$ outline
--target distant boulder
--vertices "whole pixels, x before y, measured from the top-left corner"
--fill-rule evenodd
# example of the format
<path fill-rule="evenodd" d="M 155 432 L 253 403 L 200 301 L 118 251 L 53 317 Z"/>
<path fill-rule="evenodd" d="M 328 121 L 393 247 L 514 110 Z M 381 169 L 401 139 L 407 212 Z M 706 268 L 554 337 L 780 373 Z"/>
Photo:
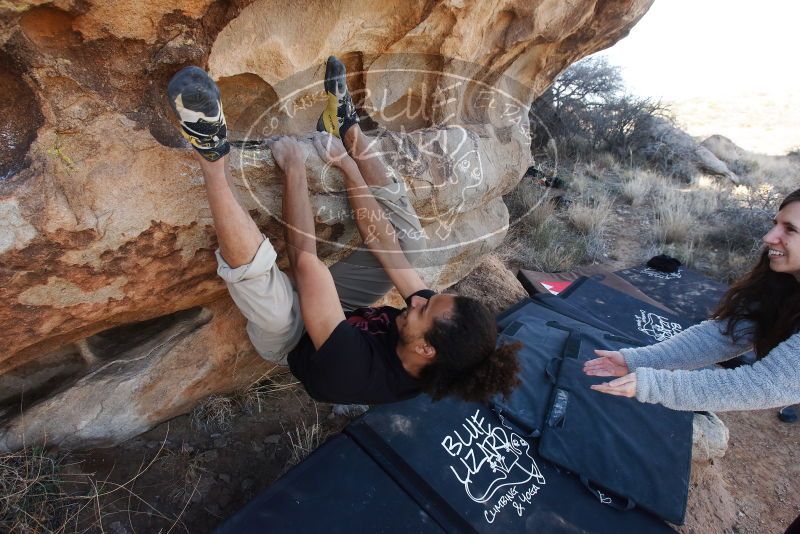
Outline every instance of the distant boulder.
<path fill-rule="evenodd" d="M 631 148 L 634 154 L 646 160 L 663 171 L 689 181 L 696 173 L 703 173 L 728 179 L 735 184 L 740 184 L 740 177 L 730 169 L 728 165 L 707 148 L 698 143 L 688 134 L 677 127 L 669 120 L 654 116 L 637 123 L 631 137 Z"/>

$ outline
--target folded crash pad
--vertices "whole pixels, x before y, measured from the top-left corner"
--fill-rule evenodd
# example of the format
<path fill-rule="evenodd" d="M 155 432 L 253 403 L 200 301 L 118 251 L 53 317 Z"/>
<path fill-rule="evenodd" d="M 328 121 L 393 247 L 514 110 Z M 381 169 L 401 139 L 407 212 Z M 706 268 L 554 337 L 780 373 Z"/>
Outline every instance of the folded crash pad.
<path fill-rule="evenodd" d="M 569 272 L 550 273 L 520 269 L 517 275 L 518 278 L 529 294 L 543 293 L 558 294 L 563 291 L 573 282 L 583 276 L 629 295 L 642 301 L 671 313 L 676 313 L 663 304 L 653 299 L 628 281 L 614 273 L 598 265 L 592 265 L 579 268 Z"/>
<path fill-rule="evenodd" d="M 574 334 L 570 330 L 550 324 L 546 321 L 532 317 L 526 317 L 507 326 L 501 335 L 501 342 L 522 342 L 521 349 L 517 352 L 520 366 L 519 376 L 521 382 L 509 396 L 497 394 L 490 402 L 491 407 L 505 425 L 512 428 L 523 437 L 538 437 L 541 432 L 545 416 L 549 407 L 550 393 L 557 375 L 562 352 L 570 346 L 569 337 Z"/>
<path fill-rule="evenodd" d="M 592 315 L 602 322 L 611 325 L 623 335 L 636 339 L 645 344 L 651 344 L 665 340 L 694 324 L 685 318 L 671 314 L 637 299 L 587 278 L 582 277 L 571 284 L 559 297 L 574 308 L 579 308 Z"/>
<path fill-rule="evenodd" d="M 692 413 L 674 411 L 660 405 L 640 403 L 631 399 L 604 394 L 590 389 L 590 386 L 610 379 L 584 375 L 582 359 L 565 357 L 560 367 L 558 379 L 553 394 L 553 403 L 543 428 L 538 450 L 542 457 L 577 474 L 588 488 L 597 493 L 598 497 L 611 500 L 625 508 L 639 506 L 675 524 L 682 524 L 686 508 L 691 461 L 692 435 Z"/>
<path fill-rule="evenodd" d="M 651 297 L 660 302 L 695 324 L 707 319 L 712 311 L 716 308 L 727 289 L 726 285 L 711 279 L 688 268 L 681 266 L 675 273 L 665 273 L 643 265 L 618 271 L 616 273 Z"/>
<path fill-rule="evenodd" d="M 552 320 L 555 314 L 550 310 L 541 306 L 532 305 L 532 309 L 504 328 L 501 334 L 501 342 L 521 342 L 522 346 L 518 354 L 521 383 L 509 396 L 496 395 L 491 402 L 492 408 L 505 424 L 526 437 L 538 437 L 541 433 L 546 413 L 549 408 L 551 390 L 558 374 L 561 359 L 565 353 L 586 360 L 595 358 L 594 349 L 616 350 L 623 347 L 640 346 L 638 342 L 573 322 L 568 326 L 564 320 Z"/>
<path fill-rule="evenodd" d="M 432 508 L 447 511 L 447 518 L 459 517 L 465 524 L 450 523 L 445 529 L 449 531 L 506 532 L 596 532 L 600 533 L 649 532 L 670 532 L 669 527 L 653 515 L 639 510 L 621 511 L 605 504 L 582 485 L 579 479 L 540 457 L 533 443 L 502 424 L 492 411 L 480 404 L 468 403 L 448 398 L 434 403 L 425 394 L 408 401 L 374 408 L 346 428 L 345 433 L 356 441 L 411 495 L 427 496 Z"/>
<path fill-rule="evenodd" d="M 239 512 L 216 529 L 216 534 L 245 534 L 313 532 L 378 532 L 403 534 L 409 532 L 445 532 L 442 528 L 404 491 L 352 440 L 339 433 L 327 441 L 301 463 L 293 468 L 258 496 Z"/>

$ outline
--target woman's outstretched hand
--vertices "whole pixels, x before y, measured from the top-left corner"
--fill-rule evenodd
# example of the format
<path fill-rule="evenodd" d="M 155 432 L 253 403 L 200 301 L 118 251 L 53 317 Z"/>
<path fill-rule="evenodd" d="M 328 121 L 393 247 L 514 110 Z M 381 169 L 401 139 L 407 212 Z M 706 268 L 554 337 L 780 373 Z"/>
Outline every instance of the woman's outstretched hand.
<path fill-rule="evenodd" d="M 584 373 L 591 376 L 609 376 L 622 377 L 630 372 L 628 367 L 621 353 L 617 351 L 595 350 L 594 352 L 599 357 L 585 362 L 583 369 Z"/>
<path fill-rule="evenodd" d="M 626 397 L 635 397 L 636 391 L 636 384 L 637 382 L 635 373 L 630 373 L 611 381 L 590 386 L 594 390 L 604 393 L 614 395 Z"/>

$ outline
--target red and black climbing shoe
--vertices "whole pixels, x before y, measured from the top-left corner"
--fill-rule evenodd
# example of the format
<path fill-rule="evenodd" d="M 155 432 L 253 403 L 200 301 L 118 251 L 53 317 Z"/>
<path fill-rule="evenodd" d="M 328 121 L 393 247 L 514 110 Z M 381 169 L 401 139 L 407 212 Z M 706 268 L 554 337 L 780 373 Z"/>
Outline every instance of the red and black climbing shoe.
<path fill-rule="evenodd" d="M 219 89 L 207 73 L 198 67 L 190 66 L 182 69 L 173 76 L 168 85 L 167 91 L 170 103 L 179 120 L 182 134 L 202 157 L 209 161 L 216 161 L 228 153 L 230 148 L 227 138 L 227 130 L 221 102 Z"/>
<path fill-rule="evenodd" d="M 325 131 L 337 137 L 343 138 L 347 129 L 360 121 L 346 83 L 346 70 L 344 64 L 333 55 L 327 59 L 324 86 L 328 102 L 316 125 L 318 131 Z"/>

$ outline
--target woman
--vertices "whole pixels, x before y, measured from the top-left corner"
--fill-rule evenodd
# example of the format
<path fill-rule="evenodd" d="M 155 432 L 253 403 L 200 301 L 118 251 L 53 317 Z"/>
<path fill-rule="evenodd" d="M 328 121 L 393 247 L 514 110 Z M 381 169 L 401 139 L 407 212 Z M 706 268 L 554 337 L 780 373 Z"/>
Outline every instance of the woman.
<path fill-rule="evenodd" d="M 592 386 L 595 390 L 609 394 L 636 398 L 642 402 L 659 403 L 675 410 L 706 411 L 744 410 L 786 406 L 800 402 L 800 188 L 787 196 L 781 204 L 772 229 L 762 238 L 765 247 L 756 266 L 729 289 L 712 318 L 656 345 L 612 351 L 596 350 L 598 357 L 585 363 L 584 371 L 587 375 L 620 377 L 612 381 Z M 732 358 L 753 347 L 758 361 L 733 369 L 696 369 Z"/>

